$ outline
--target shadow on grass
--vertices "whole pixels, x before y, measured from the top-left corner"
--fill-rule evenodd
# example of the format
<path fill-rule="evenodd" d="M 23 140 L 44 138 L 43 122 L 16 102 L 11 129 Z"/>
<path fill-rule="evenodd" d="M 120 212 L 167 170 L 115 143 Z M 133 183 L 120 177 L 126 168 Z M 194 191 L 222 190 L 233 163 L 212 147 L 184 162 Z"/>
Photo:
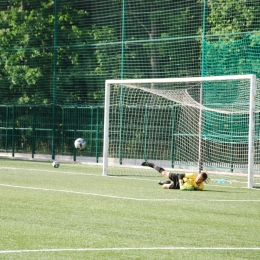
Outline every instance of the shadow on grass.
<path fill-rule="evenodd" d="M 235 191 L 231 190 L 233 191 L 227 190 L 229 191 L 225 190 L 205 190 L 204 188 L 203 192 L 211 192 L 226 193 L 243 193 L 245 192 L 241 190 L 239 191 Z"/>

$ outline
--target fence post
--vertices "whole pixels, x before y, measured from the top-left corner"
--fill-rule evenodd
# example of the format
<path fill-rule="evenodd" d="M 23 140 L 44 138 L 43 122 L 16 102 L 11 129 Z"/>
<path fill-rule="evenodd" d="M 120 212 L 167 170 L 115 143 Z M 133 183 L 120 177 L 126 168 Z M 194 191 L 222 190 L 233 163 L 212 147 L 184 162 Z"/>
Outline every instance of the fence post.
<path fill-rule="evenodd" d="M 74 140 L 78 139 L 77 138 L 78 122 L 78 115 L 77 108 L 75 105 L 74 110 L 74 123 L 73 121 L 74 125 Z M 76 151 L 77 153 L 75 146 L 74 148 L 74 161 L 76 161 Z"/>
<path fill-rule="evenodd" d="M 96 116 L 96 140 L 95 145 L 96 143 L 95 147 L 96 145 L 96 163 L 98 163 L 99 159 L 99 107 L 96 107 L 97 111 Z"/>
<path fill-rule="evenodd" d="M 35 131 L 36 120 L 35 116 L 36 116 L 35 110 L 35 106 L 32 107 L 33 111 L 32 116 L 33 116 L 32 131 L 32 137 L 31 135 L 32 141 L 32 158 L 34 158 L 35 150 L 35 142 L 36 144 L 35 139 L 36 138 Z"/>
<path fill-rule="evenodd" d="M 12 130 L 12 156 L 13 158 L 15 154 L 14 150 L 15 144 L 15 105 L 13 105 L 13 112 L 12 125 L 13 123 Z"/>
<path fill-rule="evenodd" d="M 10 111 L 8 106 L 6 106 L 6 122 L 5 127 L 6 125 L 5 140 L 5 150 L 7 153 L 8 147 L 8 133 L 9 121 L 9 117 Z"/>
<path fill-rule="evenodd" d="M 56 117 L 55 104 L 53 104 L 52 107 L 52 158 L 54 161 L 55 157 L 55 133 Z"/>

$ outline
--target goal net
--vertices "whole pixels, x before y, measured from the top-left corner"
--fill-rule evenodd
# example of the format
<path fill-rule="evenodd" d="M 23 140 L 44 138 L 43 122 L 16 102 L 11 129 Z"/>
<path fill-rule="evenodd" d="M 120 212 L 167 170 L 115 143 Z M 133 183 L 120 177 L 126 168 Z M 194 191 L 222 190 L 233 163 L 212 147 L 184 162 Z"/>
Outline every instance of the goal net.
<path fill-rule="evenodd" d="M 252 187 L 254 173 L 257 169 L 257 160 L 254 152 L 259 141 L 255 134 L 259 113 L 256 98 L 256 79 L 254 75 L 238 75 L 234 76 L 225 76 L 186 78 L 115 80 L 106 80 L 105 113 L 103 159 L 103 175 L 134 175 L 159 174 L 139 165 L 144 161 L 149 161 L 164 168 L 197 172 L 203 169 L 210 171 L 229 172 L 233 173 L 239 172 L 248 174 L 248 187 Z"/>

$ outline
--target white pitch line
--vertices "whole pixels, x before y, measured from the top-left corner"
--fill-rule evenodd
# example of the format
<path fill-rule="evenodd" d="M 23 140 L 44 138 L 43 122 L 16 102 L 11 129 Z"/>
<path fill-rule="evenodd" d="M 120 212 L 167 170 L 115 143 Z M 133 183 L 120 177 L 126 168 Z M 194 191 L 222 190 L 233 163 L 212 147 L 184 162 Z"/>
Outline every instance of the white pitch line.
<path fill-rule="evenodd" d="M 150 199 L 138 198 L 124 197 L 120 196 L 108 195 L 93 193 L 82 192 L 76 191 L 66 190 L 62 190 L 46 188 L 41 188 L 25 186 L 21 186 L 5 184 L 0 184 L 0 186 L 5 187 L 33 190 L 45 191 L 58 192 L 76 194 L 83 195 L 96 196 L 108 198 L 120 199 L 138 201 L 186 201 L 215 202 L 260 202 L 260 198 L 259 200 L 223 200 L 211 199 L 205 200 L 197 199 L 187 199 L 179 198 L 181 199 L 176 198 L 168 199 L 156 199 L 158 198 Z"/>
<path fill-rule="evenodd" d="M 132 248 L 68 248 L 52 249 L 54 248 L 46 249 L 31 249 L 19 250 L 2 250 L 1 249 L 0 254 L 23 253 L 27 253 L 48 252 L 54 252 L 83 251 L 121 251 L 140 250 L 207 250 L 205 251 L 210 250 L 232 251 L 239 250 L 237 251 L 250 250 L 260 250 L 260 248 L 258 247 L 206 247 L 144 247 L 140 248 L 138 247 L 134 247 Z"/>
<path fill-rule="evenodd" d="M 50 170 L 46 170 L 36 169 L 28 168 L 26 169 L 27 171 L 42 172 L 53 173 L 53 172 L 57 173 L 77 175 L 95 176 L 101 176 L 101 174 L 99 175 L 95 174 L 91 174 L 79 172 L 75 173 L 77 172 L 68 172 L 64 171 Z M 24 170 L 24 168 L 20 168 L 8 167 L 0 167 L 0 169 L 15 170 Z"/>
<path fill-rule="evenodd" d="M 78 172 L 72 172 L 64 171 L 50 170 L 32 169 L 29 168 L 25 170 L 32 171 L 52 173 L 62 174 L 79 175 L 91 176 L 98 177 L 103 177 L 101 173 L 99 174 L 101 175 L 88 173 Z M 144 178 L 145 179 L 131 177 L 121 176 L 106 176 L 104 177 L 111 178 L 118 178 L 123 179 L 121 178 L 128 179 L 142 181 L 149 181 L 153 182 L 156 180 L 148 180 Z M 24 170 L 24 168 L 5 167 L 0 167 L 0 169 L 15 170 Z"/>
<path fill-rule="evenodd" d="M 29 168 L 25 170 L 32 171 L 43 172 L 52 173 L 65 174 L 78 175 L 93 176 L 98 177 L 102 176 L 100 173 L 100 175 L 88 173 L 78 172 L 56 171 L 58 170 L 45 170 Z M 146 181 L 155 182 L 155 180 L 151 180 L 144 178 L 144 179 L 126 176 L 118 176 L 112 175 L 114 176 L 105 176 L 108 178 L 118 178 L 123 179 L 121 178 L 128 179 L 142 181 Z M 219 187 L 224 188 L 237 189 L 237 187 L 228 186 L 220 185 L 207 184 L 207 186 L 212 187 Z M 0 167 L 0 169 L 18 170 L 22 170 L 25 168 L 7 167 Z M 241 189 L 248 189 L 248 187 L 238 187 Z M 251 189 L 260 191 L 260 189 L 255 188 L 251 188 Z M 243 183 L 247 183 L 245 182 L 240 182 Z M 214 181 L 214 179 L 211 180 Z"/>

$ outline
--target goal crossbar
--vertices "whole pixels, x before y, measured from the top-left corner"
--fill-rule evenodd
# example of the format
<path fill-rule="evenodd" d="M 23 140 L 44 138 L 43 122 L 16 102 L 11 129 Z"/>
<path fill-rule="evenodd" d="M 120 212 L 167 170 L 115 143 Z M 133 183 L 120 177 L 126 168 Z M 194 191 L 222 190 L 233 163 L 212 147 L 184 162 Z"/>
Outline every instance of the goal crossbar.
<path fill-rule="evenodd" d="M 185 82 L 198 82 L 203 81 L 201 82 L 210 81 L 215 81 L 228 80 L 247 79 L 252 80 L 256 80 L 256 76 L 253 74 L 248 74 L 244 75 L 237 75 L 219 76 L 201 77 L 181 78 L 160 78 L 142 79 L 114 80 L 113 79 L 107 80 L 105 82 L 106 86 L 108 84 L 124 84 L 153 83 L 162 83 Z"/>

